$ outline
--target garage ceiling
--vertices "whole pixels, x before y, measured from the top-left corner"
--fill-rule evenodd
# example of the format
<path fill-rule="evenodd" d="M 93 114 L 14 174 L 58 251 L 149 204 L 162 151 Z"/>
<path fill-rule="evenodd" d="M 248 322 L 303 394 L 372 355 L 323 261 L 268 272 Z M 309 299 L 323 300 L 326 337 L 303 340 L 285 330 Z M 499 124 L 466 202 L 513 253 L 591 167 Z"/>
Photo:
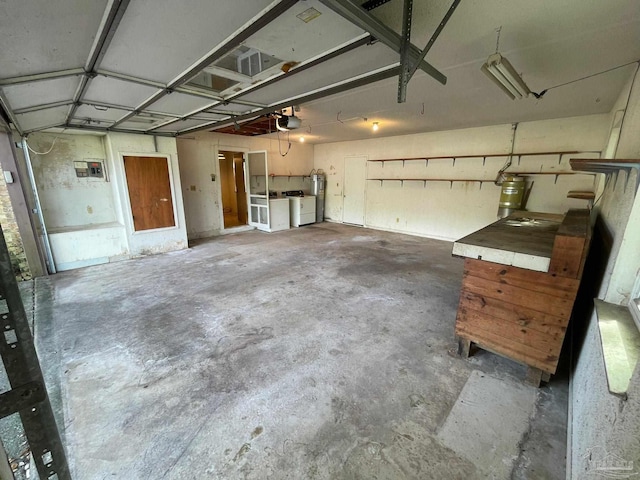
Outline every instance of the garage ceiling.
<path fill-rule="evenodd" d="M 250 120 L 287 105 L 299 105 L 303 126 L 291 134 L 315 143 L 523 121 L 609 112 L 640 58 L 640 3 L 636 0 L 538 0 L 462 0 L 427 55 L 427 72 L 418 70 L 409 83 L 406 103 L 396 103 L 400 55 L 374 36 L 372 28 L 359 27 L 333 10 L 338 3 L 373 4 L 359 0 L 182 0 L 59 0 L 55 2 L 8 0 L 0 3 L 0 103 L 16 129 L 23 134 L 54 127 L 122 131 L 160 135 L 180 135 L 203 129 L 214 130 Z M 510 100 L 481 73 L 480 66 L 496 48 L 496 29 L 501 27 L 499 51 L 508 57 L 534 92 L 586 77 L 590 78 L 552 89 L 540 99 Z M 411 43 L 423 49 L 452 4 L 452 0 L 414 1 Z M 387 0 L 368 13 L 399 34 L 401 30 L 403 0 Z M 446 85 L 437 81 L 438 71 L 446 77 Z M 376 134 L 370 128 L 375 120 L 381 127 Z"/>

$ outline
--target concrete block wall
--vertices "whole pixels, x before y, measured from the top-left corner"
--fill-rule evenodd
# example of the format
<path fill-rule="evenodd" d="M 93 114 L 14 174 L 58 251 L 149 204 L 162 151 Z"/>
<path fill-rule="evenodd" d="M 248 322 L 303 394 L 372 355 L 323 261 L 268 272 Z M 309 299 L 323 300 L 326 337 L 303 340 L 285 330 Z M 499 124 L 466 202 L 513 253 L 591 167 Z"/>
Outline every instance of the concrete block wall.
<path fill-rule="evenodd" d="M 594 471 L 595 462 L 607 460 L 630 462 L 632 471 L 609 471 L 604 473 L 620 474 L 619 478 L 634 478 L 640 473 L 640 364 L 637 364 L 625 399 L 611 394 L 608 389 L 597 317 L 594 312 L 589 318 L 574 319 L 585 324 L 586 332 L 579 350 L 574 352 L 575 364 L 571 385 L 572 408 L 569 470 L 572 478 L 581 479 L 599 477 Z M 598 298 L 616 304 L 627 305 L 635 281 L 640 274 L 640 195 L 636 192 L 637 172 L 627 180 L 625 173 L 620 173 L 617 183 L 613 177 L 608 184 L 596 209 L 611 241 L 611 250 L 600 290 L 597 294 Z M 613 112 L 622 109 L 626 109 L 615 157 L 625 159 L 640 159 L 640 74 L 621 93 L 610 119 L 613 125 Z"/>

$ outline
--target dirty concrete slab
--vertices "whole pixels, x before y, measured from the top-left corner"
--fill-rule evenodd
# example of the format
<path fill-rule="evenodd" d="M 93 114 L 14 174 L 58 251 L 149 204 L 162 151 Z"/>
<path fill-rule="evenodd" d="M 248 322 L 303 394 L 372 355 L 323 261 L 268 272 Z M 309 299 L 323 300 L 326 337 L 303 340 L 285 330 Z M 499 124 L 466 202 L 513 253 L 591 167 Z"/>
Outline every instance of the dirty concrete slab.
<path fill-rule="evenodd" d="M 529 428 L 530 419 L 534 412 L 537 388 L 519 382 L 491 376 L 479 371 L 472 371 L 438 435 L 442 443 L 463 457 L 469 459 L 487 478 L 497 480 L 511 478 L 512 463 L 519 455 L 519 443 Z"/>
<path fill-rule="evenodd" d="M 459 453 L 438 436 L 474 370 L 496 378 L 495 389 L 519 391 L 525 368 L 484 351 L 467 361 L 450 356 L 463 262 L 451 256 L 451 243 L 327 223 L 272 234 L 249 232 L 199 241 L 188 250 L 61 273 L 37 284 L 40 296 L 51 301 L 37 303 L 36 320 L 39 347 L 51 376 L 59 383 L 66 443 L 75 479 L 259 479 L 402 479 L 485 478 L 486 465 Z M 519 453 L 504 469 L 516 475 L 525 474 L 529 464 Z M 545 409 L 562 412 L 567 403 L 554 391 L 546 397 Z M 544 462 L 548 438 L 526 438 Z M 564 478 L 564 465 L 550 469 L 547 478 Z M 516 426 L 523 436 L 532 431 L 530 423 Z"/>

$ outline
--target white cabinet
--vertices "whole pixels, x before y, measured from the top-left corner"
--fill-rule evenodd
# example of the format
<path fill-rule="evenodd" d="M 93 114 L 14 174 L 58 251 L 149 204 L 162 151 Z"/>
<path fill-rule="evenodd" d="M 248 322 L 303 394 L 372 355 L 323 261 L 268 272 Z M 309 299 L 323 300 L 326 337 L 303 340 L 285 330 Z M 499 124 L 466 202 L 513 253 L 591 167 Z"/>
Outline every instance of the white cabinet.
<path fill-rule="evenodd" d="M 316 196 L 305 196 L 303 197 L 289 197 L 290 218 L 291 226 L 296 227 L 303 225 L 315 223 L 316 219 Z"/>
<path fill-rule="evenodd" d="M 280 199 L 275 199 L 269 200 L 269 207 L 270 223 L 268 231 L 272 232 L 289 229 L 290 227 L 290 215 L 289 202 L 287 198 Z"/>

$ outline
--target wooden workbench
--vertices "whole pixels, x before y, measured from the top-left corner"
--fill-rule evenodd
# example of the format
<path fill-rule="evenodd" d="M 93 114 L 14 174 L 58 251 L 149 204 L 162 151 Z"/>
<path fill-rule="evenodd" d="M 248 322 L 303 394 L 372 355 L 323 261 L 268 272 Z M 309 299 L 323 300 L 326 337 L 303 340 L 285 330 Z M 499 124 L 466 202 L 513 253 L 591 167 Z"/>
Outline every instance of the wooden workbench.
<path fill-rule="evenodd" d="M 517 212 L 455 242 L 452 254 L 465 258 L 464 273 L 455 330 L 458 341 L 458 354 L 467 357 L 473 344 L 529 366 L 527 380 L 537 386 L 555 373 L 560 352 L 580 282 L 591 235 L 589 210 L 571 210 L 565 215 L 525 212 Z"/>

